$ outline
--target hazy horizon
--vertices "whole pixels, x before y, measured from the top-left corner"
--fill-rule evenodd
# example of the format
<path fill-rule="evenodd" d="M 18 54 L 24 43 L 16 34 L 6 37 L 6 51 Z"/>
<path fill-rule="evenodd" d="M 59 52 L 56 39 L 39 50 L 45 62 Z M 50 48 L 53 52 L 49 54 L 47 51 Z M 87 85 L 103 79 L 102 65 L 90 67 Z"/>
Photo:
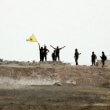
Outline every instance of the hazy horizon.
<path fill-rule="evenodd" d="M 61 60 L 65 62 L 69 62 L 74 63 L 74 48 L 78 48 L 79 52 L 82 53 L 79 60 L 79 64 L 83 65 L 91 63 L 91 59 L 90 61 L 92 51 L 94 51 L 100 60 L 101 52 L 104 51 L 108 58 L 109 60 L 110 58 L 110 48 L 109 50 L 110 33 L 109 28 L 110 30 L 110 17 L 109 13 L 110 9 L 110 1 L 108 0 L 53 0 L 49 0 L 43 1 L 45 0 L 0 0 L 0 54 L 0 58 L 2 58 L 8 60 L 30 61 L 34 60 L 39 61 L 39 51 L 37 43 L 32 43 L 26 42 L 26 40 L 30 35 L 35 34 L 38 38 L 38 40 L 43 47 L 45 43 L 50 51 L 48 55 L 48 60 L 51 60 L 51 54 L 53 50 L 50 46 L 50 45 L 57 46 L 61 47 L 65 45 L 67 47 L 62 50 L 61 51 Z"/>

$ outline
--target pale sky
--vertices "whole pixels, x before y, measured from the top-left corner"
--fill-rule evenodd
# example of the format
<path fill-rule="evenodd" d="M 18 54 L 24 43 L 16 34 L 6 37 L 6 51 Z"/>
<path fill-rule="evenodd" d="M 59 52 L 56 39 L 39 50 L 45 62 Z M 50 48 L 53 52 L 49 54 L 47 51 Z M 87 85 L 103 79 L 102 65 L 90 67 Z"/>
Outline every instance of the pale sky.
<path fill-rule="evenodd" d="M 100 58 L 101 52 L 104 51 L 106 55 L 110 58 L 110 51 L 109 47 L 110 37 L 110 0 L 0 0 L 0 58 L 2 58 L 8 60 L 20 60 L 25 61 L 29 60 L 30 61 L 34 60 L 39 61 L 39 52 L 37 43 L 32 43 L 26 42 L 26 38 L 27 38 L 32 34 L 34 33 L 38 38 L 38 39 L 42 46 L 43 46 L 45 43 L 50 51 L 48 55 L 48 60 L 51 60 L 51 54 L 53 50 L 50 46 L 50 44 L 56 47 L 57 45 L 61 47 L 65 45 L 66 47 L 65 49 L 61 50 L 61 60 L 65 62 L 69 62 L 74 63 L 74 49 L 77 48 L 82 53 L 79 60 L 79 63 L 83 65 L 88 64 L 90 64 L 91 52 L 94 51 L 98 57 L 99 60 Z"/>

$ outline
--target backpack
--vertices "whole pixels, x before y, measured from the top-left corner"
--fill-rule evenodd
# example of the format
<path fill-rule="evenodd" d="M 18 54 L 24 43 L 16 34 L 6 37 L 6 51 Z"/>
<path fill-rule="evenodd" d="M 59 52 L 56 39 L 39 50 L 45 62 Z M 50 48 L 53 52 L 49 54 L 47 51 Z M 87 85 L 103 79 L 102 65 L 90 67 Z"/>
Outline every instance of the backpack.
<path fill-rule="evenodd" d="M 104 56 L 104 59 L 107 60 L 107 56 Z"/>

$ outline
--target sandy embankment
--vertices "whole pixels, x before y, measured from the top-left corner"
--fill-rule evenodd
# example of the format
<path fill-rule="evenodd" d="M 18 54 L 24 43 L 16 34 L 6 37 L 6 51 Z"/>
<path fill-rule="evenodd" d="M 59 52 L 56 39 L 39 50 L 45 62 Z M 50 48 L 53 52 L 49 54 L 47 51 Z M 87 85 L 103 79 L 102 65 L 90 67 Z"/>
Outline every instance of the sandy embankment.
<path fill-rule="evenodd" d="M 68 64 L 49 64 L 51 63 L 43 64 L 30 64 L 32 65 L 13 63 L 9 63 L 7 64 L 1 64 L 0 67 L 0 110 L 68 110 L 110 110 L 110 70 L 107 66 L 107 68 L 96 67 L 82 66 L 72 66 Z M 53 85 L 57 82 L 61 82 L 62 86 L 59 86 Z"/>
<path fill-rule="evenodd" d="M 108 68 L 95 67 L 87 66 L 72 66 L 68 64 L 56 64 L 58 63 L 51 64 L 47 63 L 43 64 L 42 63 L 40 64 L 29 65 L 23 64 L 25 65 L 15 64 L 5 64 L 0 65 L 0 84 L 11 84 L 16 85 L 14 84 L 25 85 L 52 85 L 56 82 L 60 82 L 64 84 L 65 83 L 72 83 L 76 85 L 91 85 L 95 86 L 100 85 L 104 85 L 108 84 L 109 86 L 110 80 L 110 69 Z"/>

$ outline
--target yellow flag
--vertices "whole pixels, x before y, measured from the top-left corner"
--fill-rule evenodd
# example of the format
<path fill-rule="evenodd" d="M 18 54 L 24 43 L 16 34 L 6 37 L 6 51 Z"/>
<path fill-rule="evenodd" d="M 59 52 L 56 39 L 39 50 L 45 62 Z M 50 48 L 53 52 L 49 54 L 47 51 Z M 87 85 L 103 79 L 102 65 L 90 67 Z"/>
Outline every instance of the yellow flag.
<path fill-rule="evenodd" d="M 28 39 L 25 40 L 27 41 L 34 42 L 38 42 L 36 37 L 33 33 Z"/>

